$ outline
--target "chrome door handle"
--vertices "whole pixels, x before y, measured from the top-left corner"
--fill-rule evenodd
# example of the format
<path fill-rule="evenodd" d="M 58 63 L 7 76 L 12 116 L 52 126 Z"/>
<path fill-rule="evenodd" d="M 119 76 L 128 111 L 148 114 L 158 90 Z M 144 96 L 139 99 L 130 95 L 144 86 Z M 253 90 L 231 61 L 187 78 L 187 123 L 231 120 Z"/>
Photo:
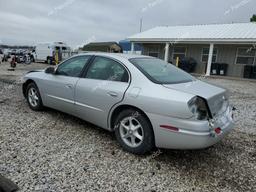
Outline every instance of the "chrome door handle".
<path fill-rule="evenodd" d="M 118 93 L 110 91 L 109 93 L 108 91 L 108 95 L 114 97 L 118 97 Z"/>

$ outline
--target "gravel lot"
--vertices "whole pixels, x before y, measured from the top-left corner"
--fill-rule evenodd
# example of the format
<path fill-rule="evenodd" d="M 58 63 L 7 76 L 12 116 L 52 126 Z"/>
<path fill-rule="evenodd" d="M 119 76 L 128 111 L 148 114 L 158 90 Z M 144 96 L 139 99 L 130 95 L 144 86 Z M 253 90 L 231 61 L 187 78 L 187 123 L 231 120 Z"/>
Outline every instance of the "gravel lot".
<path fill-rule="evenodd" d="M 0 174 L 13 180 L 20 187 L 20 191 L 204 191 L 256 191 L 256 86 L 256 82 L 240 81 L 217 79 L 205 79 L 205 81 L 228 88 L 231 96 L 231 101 L 237 108 L 235 114 L 237 123 L 236 128 L 225 140 L 208 149 L 195 151 L 185 151 L 163 150 L 144 156 L 137 156 L 124 152 L 118 145 L 113 134 L 98 128 L 88 123 L 71 116 L 49 109 L 42 112 L 34 112 L 29 109 L 21 93 L 21 87 L 18 80 L 28 70 L 36 68 L 45 68 L 46 64 L 34 64 L 27 66 L 19 65 L 15 72 L 6 72 L 7 64 L 1 64 L 0 70 Z"/>

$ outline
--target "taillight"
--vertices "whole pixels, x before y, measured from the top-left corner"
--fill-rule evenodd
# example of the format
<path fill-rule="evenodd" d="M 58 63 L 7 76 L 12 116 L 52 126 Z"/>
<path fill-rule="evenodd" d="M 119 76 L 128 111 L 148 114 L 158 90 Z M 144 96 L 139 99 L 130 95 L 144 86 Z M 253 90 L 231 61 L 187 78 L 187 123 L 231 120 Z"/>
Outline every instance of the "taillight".
<path fill-rule="evenodd" d="M 222 133 L 222 129 L 218 127 L 219 128 L 215 128 L 214 130 L 217 135 L 220 135 Z"/>

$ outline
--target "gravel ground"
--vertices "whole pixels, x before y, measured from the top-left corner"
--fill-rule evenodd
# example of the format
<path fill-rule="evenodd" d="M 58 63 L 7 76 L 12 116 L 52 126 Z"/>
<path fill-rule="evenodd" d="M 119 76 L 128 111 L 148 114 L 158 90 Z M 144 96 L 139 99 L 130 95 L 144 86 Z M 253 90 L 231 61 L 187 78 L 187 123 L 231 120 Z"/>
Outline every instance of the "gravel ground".
<path fill-rule="evenodd" d="M 9 71 L 7 70 L 11 68 L 10 66 L 10 62 L 4 62 L 0 64 L 0 80 L 9 83 L 20 82 L 22 78 L 25 74 L 27 72 L 31 70 L 39 69 L 43 69 L 47 67 L 49 65 L 42 63 L 32 63 L 28 65 L 26 64 L 17 64 L 17 66 L 15 69 L 15 71 Z"/>
<path fill-rule="evenodd" d="M 256 83 L 252 82 L 214 79 L 206 79 L 208 82 L 230 88 L 231 102 L 237 107 L 236 116 L 237 125 L 235 130 L 221 142 L 206 150 L 188 151 L 162 150 L 146 156 L 138 156 L 124 152 L 118 145 L 113 134 L 98 128 L 88 123 L 71 116 L 49 109 L 42 112 L 34 112 L 30 110 L 22 96 L 20 84 L 9 84 L 0 80 L 0 174 L 13 180 L 20 187 L 20 191 L 120 191 L 228 191 L 232 192 L 241 191 L 256 191 L 256 128 L 255 124 L 256 114 Z M 27 68 L 18 74 L 10 74 L 15 79 L 19 79 Z M 4 73 L 0 66 L 0 75 L 2 79 Z M 34 63 L 34 67 L 42 68 Z"/>

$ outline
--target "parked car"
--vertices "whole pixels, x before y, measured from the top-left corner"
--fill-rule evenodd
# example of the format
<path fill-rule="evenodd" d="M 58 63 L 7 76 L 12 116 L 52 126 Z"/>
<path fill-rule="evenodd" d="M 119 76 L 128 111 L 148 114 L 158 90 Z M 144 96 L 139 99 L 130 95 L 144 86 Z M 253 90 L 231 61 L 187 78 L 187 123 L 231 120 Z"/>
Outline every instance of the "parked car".
<path fill-rule="evenodd" d="M 9 58 L 11 58 L 10 50 L 8 49 L 3 49 L 3 55 L 2 62 L 6 62 L 5 61 L 7 62 Z"/>
<path fill-rule="evenodd" d="M 229 103 L 227 91 L 221 88 L 200 81 L 178 68 L 161 60 L 154 58 L 145 56 L 101 53 L 88 53 L 75 56 L 63 62 L 55 68 L 51 66 L 45 70 L 31 71 L 24 77 L 23 92 L 30 108 L 35 111 L 42 110 L 44 106 L 52 108 L 71 114 L 110 131 L 114 131 L 117 139 L 120 144 L 125 150 L 137 154 L 143 154 L 152 150 L 155 146 L 159 148 L 182 149 L 197 149 L 206 148 L 215 144 L 219 141 L 231 131 L 234 125 L 232 114 L 233 113 Z"/>
<path fill-rule="evenodd" d="M 25 61 L 25 56 L 23 52 L 19 52 L 15 54 L 17 63 L 24 63 Z"/>

